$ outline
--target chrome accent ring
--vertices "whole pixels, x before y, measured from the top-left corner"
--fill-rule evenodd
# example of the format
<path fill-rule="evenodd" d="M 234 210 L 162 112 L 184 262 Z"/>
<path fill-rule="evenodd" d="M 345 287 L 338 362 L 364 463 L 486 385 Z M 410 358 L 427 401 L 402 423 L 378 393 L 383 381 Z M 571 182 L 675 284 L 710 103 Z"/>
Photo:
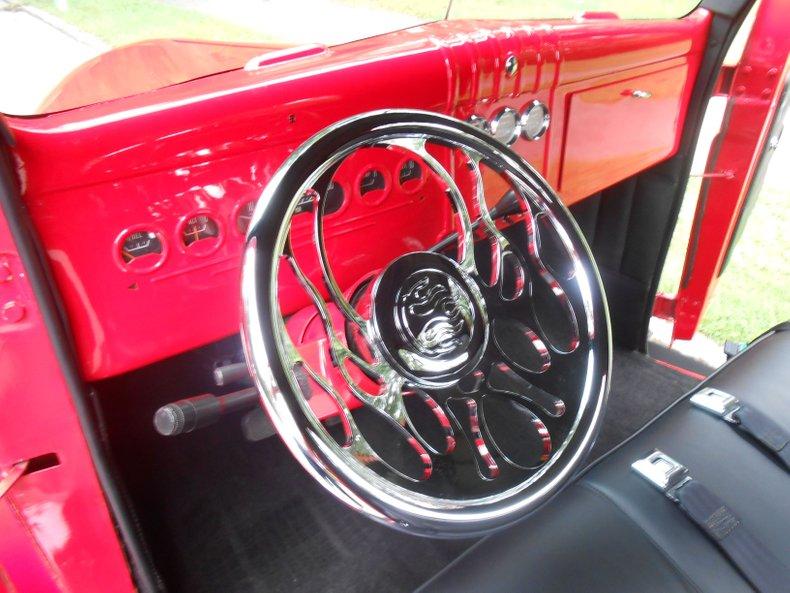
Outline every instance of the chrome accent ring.
<path fill-rule="evenodd" d="M 443 537 L 462 537 L 489 532 L 512 522 L 538 507 L 570 479 L 590 449 L 601 422 L 608 389 L 611 362 L 608 314 L 603 290 L 589 250 L 572 218 L 545 181 L 526 162 L 473 127 L 445 116 L 416 111 L 378 111 L 341 121 L 312 137 L 286 160 L 264 191 L 252 217 L 242 271 L 243 335 L 245 353 L 266 409 L 290 451 L 312 476 L 340 500 L 378 521 L 412 533 Z M 460 278 L 425 297 L 413 294 L 429 266 L 418 260 L 405 273 L 403 306 L 430 304 L 431 320 L 441 311 L 437 333 L 422 335 L 426 325 L 416 324 L 403 334 L 430 358 L 461 351 L 457 342 L 473 335 L 470 303 L 481 297 L 487 305 L 476 316 L 493 306 L 497 311 L 491 331 L 500 332 L 484 344 L 487 380 L 470 371 L 462 383 L 451 383 L 460 396 L 444 398 L 445 392 L 402 376 L 381 351 L 391 348 L 336 280 L 325 248 L 319 185 L 352 152 L 372 145 L 413 152 L 444 186 L 456 216 L 455 255 L 449 272 Z M 411 440 L 428 467 L 437 458 L 455 469 L 415 478 L 390 465 L 370 443 L 357 413 L 346 406 L 333 378 L 313 369 L 291 339 L 278 297 L 280 266 L 289 266 L 324 328 L 338 381 L 379 421 L 386 421 L 389 430 Z M 537 465 L 515 458 L 507 440 L 493 439 L 501 401 L 512 407 L 518 399 L 517 412 L 528 421 L 523 427 L 547 450 Z M 518 234 L 501 228 L 503 219 L 484 201 L 482 168 L 504 175 L 518 196 Z M 448 147 L 468 162 L 480 215 L 473 222 L 466 198 L 444 165 L 425 146 Z M 295 216 L 311 217 L 321 271 L 304 271 L 291 245 L 291 226 Z M 445 449 L 429 444 L 404 404 L 405 399 L 422 402 L 438 418 L 450 419 Z M 308 383 L 336 402 L 346 437 L 335 438 L 317 417 L 304 390 Z M 350 362 L 365 374 L 380 377 L 381 393 L 373 396 L 360 387 L 360 379 L 342 368 Z M 520 350 L 501 350 L 514 331 L 536 352 L 538 363 L 519 360 Z M 369 349 L 367 357 L 352 348 L 348 332 L 335 327 L 339 319 L 357 331 Z M 559 323 L 576 338 L 563 341 L 544 326 L 552 314 L 571 321 Z M 560 373 L 568 382 L 561 398 L 542 389 Z M 491 274 L 483 274 L 476 249 L 490 243 Z M 542 260 L 547 244 L 554 242 L 563 258 Z M 445 297 L 460 287 L 469 294 L 450 303 Z M 541 318 L 532 328 L 508 318 L 523 314 L 524 321 Z M 454 433 L 467 438 L 458 441 L 460 458 L 449 444 Z M 538 308 L 537 302 L 554 307 L 549 318 Z M 317 273 L 329 293 L 316 288 Z M 505 277 L 511 277 L 513 286 L 505 295 Z"/>
<path fill-rule="evenodd" d="M 498 141 L 507 146 L 512 145 L 518 138 L 521 133 L 521 128 L 520 117 L 517 111 L 509 107 L 505 107 L 497 112 L 492 118 L 489 125 L 491 135 Z M 511 117 L 513 121 L 513 128 L 509 133 L 505 135 L 501 133 L 501 129 L 505 122 Z"/>
<path fill-rule="evenodd" d="M 538 100 L 534 100 L 526 105 L 522 111 L 520 118 L 521 135 L 528 141 L 535 141 L 539 139 L 545 134 L 549 127 L 551 119 L 549 109 L 545 104 Z M 532 134 L 528 133 L 528 121 L 529 115 L 536 109 L 540 109 L 544 112 L 538 130 Z"/>

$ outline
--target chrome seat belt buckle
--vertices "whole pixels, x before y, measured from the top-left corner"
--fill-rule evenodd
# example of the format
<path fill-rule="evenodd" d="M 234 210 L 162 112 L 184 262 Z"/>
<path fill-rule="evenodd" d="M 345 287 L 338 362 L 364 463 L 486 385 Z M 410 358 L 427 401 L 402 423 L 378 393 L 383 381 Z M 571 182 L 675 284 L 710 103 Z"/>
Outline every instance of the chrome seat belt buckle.
<path fill-rule="evenodd" d="M 672 500 L 677 502 L 676 491 L 691 480 L 688 469 L 683 465 L 659 450 L 655 450 L 646 457 L 635 461 L 631 466 L 633 470 Z"/>
<path fill-rule="evenodd" d="M 728 422 L 735 423 L 733 415 L 741 406 L 739 400 L 735 397 L 723 391 L 710 387 L 705 387 L 690 397 L 692 404 L 723 419 Z"/>

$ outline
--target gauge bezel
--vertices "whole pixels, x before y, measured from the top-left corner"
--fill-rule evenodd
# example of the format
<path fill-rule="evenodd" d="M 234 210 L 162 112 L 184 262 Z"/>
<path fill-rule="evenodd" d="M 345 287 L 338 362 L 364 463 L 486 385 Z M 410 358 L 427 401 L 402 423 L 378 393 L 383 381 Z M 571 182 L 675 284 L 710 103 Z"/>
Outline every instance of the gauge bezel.
<path fill-rule="evenodd" d="M 510 107 L 505 107 L 496 112 L 496 114 L 491 118 L 490 125 L 490 132 L 489 132 L 494 139 L 508 146 L 514 144 L 521 135 L 521 117 L 518 111 Z M 496 132 L 503 117 L 509 114 L 513 114 L 515 121 L 515 123 L 513 131 L 507 139 L 501 139 L 497 137 Z"/>
<path fill-rule="evenodd" d="M 538 99 L 534 99 L 534 100 L 525 105 L 519 117 L 521 136 L 528 141 L 536 141 L 544 136 L 550 125 L 551 117 L 549 109 L 547 105 Z M 542 122 L 537 134 L 533 135 L 529 135 L 527 132 L 525 123 L 527 118 L 531 111 L 538 108 L 542 109 L 544 113 Z"/>
<path fill-rule="evenodd" d="M 395 172 L 393 176 L 397 178 L 397 185 L 400 190 L 406 194 L 411 195 L 420 191 L 425 185 L 427 181 L 428 173 L 423 165 L 417 162 L 413 155 L 406 155 L 400 160 L 399 160 L 395 168 Z M 407 181 L 416 181 L 413 187 L 407 188 L 400 181 L 400 173 L 403 167 L 408 161 L 415 161 L 417 164 L 421 171 L 421 176 L 417 179 L 411 179 Z"/>
<path fill-rule="evenodd" d="M 253 211 L 257 201 L 254 197 L 237 201 L 232 210 L 231 215 L 231 226 L 236 234 L 241 237 L 246 237 L 246 228 L 243 232 L 238 229 L 238 218 L 241 211 L 246 205 L 252 203 L 253 205 Z"/>
<path fill-rule="evenodd" d="M 354 195 L 361 203 L 367 206 L 379 206 L 389 195 L 392 188 L 392 177 L 390 171 L 379 164 L 370 164 L 361 169 L 359 173 L 355 176 L 354 189 Z M 384 187 L 379 190 L 374 190 L 364 195 L 361 191 L 361 183 L 363 178 L 368 172 L 376 169 L 382 175 L 384 182 Z M 374 200 L 367 196 L 374 192 L 380 192 L 381 196 L 376 196 Z"/>
<path fill-rule="evenodd" d="M 159 226 L 144 223 L 140 223 L 127 227 L 119 233 L 113 242 L 113 258 L 120 269 L 125 272 L 130 272 L 140 274 L 145 274 L 150 273 L 160 268 L 164 263 L 169 253 L 169 244 L 166 238 L 167 236 Z M 129 235 L 142 231 L 153 232 L 158 236 L 162 249 L 157 258 L 153 263 L 140 265 L 135 265 L 134 260 L 131 262 L 125 262 L 121 254 L 121 250 L 123 243 Z M 146 258 L 147 260 L 149 255 L 153 256 L 153 254 L 149 254 L 136 259 Z"/>
<path fill-rule="evenodd" d="M 180 250 L 187 255 L 199 257 L 205 257 L 214 253 L 220 248 L 224 241 L 225 237 L 225 230 L 221 220 L 215 213 L 207 209 L 199 209 L 190 212 L 180 218 L 176 228 L 176 240 Z M 217 226 L 218 232 L 217 236 L 211 241 L 207 239 L 198 240 L 187 246 L 183 241 L 183 232 L 186 225 L 190 219 L 200 215 L 205 215 L 211 218 Z"/>
<path fill-rule="evenodd" d="M 343 213 L 349 206 L 351 199 L 351 193 L 348 188 L 346 183 L 340 181 L 334 178 L 331 178 L 329 183 L 337 185 L 343 191 L 343 201 L 339 209 L 333 212 L 323 215 L 324 219 L 331 219 Z M 364 197 L 360 198 L 364 201 Z"/>

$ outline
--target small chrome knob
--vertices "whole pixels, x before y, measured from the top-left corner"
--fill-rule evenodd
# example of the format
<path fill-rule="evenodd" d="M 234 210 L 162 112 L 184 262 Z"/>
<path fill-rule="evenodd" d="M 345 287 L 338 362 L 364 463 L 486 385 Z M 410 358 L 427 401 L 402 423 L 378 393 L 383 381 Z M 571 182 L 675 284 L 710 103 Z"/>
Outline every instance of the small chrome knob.
<path fill-rule="evenodd" d="M 518 59 L 515 55 L 511 55 L 506 58 L 504 66 L 507 77 L 513 77 L 517 72 L 519 67 L 519 63 Z"/>

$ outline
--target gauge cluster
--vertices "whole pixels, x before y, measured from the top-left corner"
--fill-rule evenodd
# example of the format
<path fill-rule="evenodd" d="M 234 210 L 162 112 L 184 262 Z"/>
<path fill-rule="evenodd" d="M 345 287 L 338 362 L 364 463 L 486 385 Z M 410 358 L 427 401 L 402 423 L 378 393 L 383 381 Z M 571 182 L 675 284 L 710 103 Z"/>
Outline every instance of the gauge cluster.
<path fill-rule="evenodd" d="M 547 132 L 550 122 L 550 115 L 548 107 L 540 100 L 535 99 L 521 107 L 520 111 L 508 106 L 499 108 L 488 118 L 475 114 L 467 118 L 467 122 L 491 135 L 502 144 L 511 145 L 521 138 L 530 141 L 539 140 Z"/>
<path fill-rule="evenodd" d="M 166 225 L 161 219 L 149 224 L 139 223 L 122 230 L 116 237 L 113 247 L 115 261 L 123 271 L 135 274 L 148 274 L 169 276 L 207 265 L 218 259 L 228 259 L 228 252 L 232 250 L 234 262 L 254 213 L 256 200 L 249 198 L 250 188 L 246 187 L 241 198 L 235 197 L 236 201 L 229 212 L 225 202 L 216 207 L 202 207 L 171 218 L 172 222 Z M 424 188 L 430 176 L 421 163 L 404 152 L 371 148 L 365 159 L 347 162 L 335 175 L 326 189 L 323 202 L 323 215 L 327 217 L 327 231 L 331 236 L 333 225 L 338 224 L 339 216 L 352 204 L 358 208 L 351 213 L 355 220 L 374 215 L 392 207 L 396 208 L 415 199 Z M 181 254 L 176 262 L 170 256 L 174 251 Z M 229 249 L 220 249 L 225 244 Z"/>
<path fill-rule="evenodd" d="M 131 228 L 121 234 L 116 241 L 115 248 L 116 260 L 123 269 L 139 272 L 146 272 L 154 270 L 161 266 L 166 256 L 166 241 L 163 234 L 158 228 L 140 226 Z"/>
<path fill-rule="evenodd" d="M 118 236 L 114 245 L 116 263 L 125 271 L 143 274 L 154 272 L 164 264 L 169 252 L 168 246 L 174 244 L 182 252 L 189 256 L 204 257 L 214 254 L 220 247 L 225 239 L 226 227 L 231 229 L 239 239 L 243 237 L 251 219 L 255 204 L 255 200 L 244 200 L 235 206 L 230 221 L 223 221 L 219 215 L 208 208 L 188 213 L 179 219 L 173 233 L 167 233 L 157 224 L 138 224 L 123 230 Z"/>

